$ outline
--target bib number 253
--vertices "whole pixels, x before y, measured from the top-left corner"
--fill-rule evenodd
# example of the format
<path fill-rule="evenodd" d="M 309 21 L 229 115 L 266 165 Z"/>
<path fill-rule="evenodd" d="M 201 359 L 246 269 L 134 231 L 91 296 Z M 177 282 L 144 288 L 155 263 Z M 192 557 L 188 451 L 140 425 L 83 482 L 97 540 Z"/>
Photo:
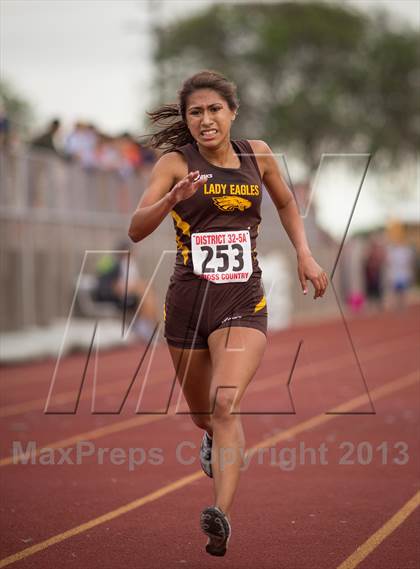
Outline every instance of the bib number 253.
<path fill-rule="evenodd" d="M 238 231 L 228 231 L 218 232 L 196 233 L 192 234 L 191 238 L 194 273 L 200 276 L 216 283 L 237 282 L 246 282 L 250 277 L 252 273 L 251 244 L 250 235 L 248 230 L 242 230 Z"/>

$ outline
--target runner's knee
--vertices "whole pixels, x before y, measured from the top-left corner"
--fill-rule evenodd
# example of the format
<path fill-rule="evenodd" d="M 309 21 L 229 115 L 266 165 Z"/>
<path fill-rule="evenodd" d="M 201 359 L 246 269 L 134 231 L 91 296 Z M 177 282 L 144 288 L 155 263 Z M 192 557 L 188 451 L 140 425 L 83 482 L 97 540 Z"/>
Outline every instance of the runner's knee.
<path fill-rule="evenodd" d="M 231 414 L 235 411 L 234 404 L 236 396 L 236 388 L 223 388 L 218 390 L 215 403 L 213 416 L 214 420 L 219 421 L 223 421 L 235 419 L 235 415 Z"/>
<path fill-rule="evenodd" d="M 209 414 L 197 414 L 191 413 L 191 417 L 194 423 L 200 428 L 204 430 L 208 430 L 211 426 L 211 415 Z"/>

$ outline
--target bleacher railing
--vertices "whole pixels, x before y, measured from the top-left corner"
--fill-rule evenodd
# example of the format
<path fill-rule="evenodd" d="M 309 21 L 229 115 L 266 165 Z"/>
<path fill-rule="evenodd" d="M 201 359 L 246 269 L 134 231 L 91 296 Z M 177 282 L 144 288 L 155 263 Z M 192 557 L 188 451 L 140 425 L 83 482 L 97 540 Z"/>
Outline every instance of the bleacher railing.
<path fill-rule="evenodd" d="M 76 278 L 86 249 L 109 249 L 126 234 L 130 216 L 137 204 L 145 185 L 148 174 L 147 170 L 141 171 L 129 179 L 122 178 L 118 173 L 83 169 L 79 163 L 56 156 L 47 150 L 23 150 L 16 152 L 0 151 L 0 194 L 1 250 L 0 282 L 2 290 L 0 301 L 1 330 L 18 330 L 29 326 L 49 324 L 55 317 L 66 317 Z"/>

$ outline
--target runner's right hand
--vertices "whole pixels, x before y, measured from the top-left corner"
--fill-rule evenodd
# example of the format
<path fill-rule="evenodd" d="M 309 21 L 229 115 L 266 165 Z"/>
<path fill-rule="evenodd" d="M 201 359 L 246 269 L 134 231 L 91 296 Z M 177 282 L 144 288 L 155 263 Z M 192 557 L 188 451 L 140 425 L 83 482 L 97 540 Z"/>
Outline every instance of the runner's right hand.
<path fill-rule="evenodd" d="M 207 175 L 200 175 L 200 172 L 197 170 L 191 172 L 177 183 L 172 189 L 169 193 L 173 199 L 176 203 L 180 201 L 185 200 L 193 196 L 200 186 L 201 187 L 207 180 Z"/>

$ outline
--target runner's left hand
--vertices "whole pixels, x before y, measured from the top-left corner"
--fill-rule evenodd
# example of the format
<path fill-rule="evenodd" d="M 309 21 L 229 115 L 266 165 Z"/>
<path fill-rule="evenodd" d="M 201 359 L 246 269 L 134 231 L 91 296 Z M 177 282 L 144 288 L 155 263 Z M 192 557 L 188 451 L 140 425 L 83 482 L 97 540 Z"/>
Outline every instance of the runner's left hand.
<path fill-rule="evenodd" d="M 302 257 L 298 256 L 298 273 L 303 292 L 303 294 L 307 294 L 308 290 L 307 289 L 306 281 L 310 280 L 315 290 L 314 299 L 323 296 L 328 286 L 328 278 L 324 270 L 322 269 L 311 255 L 306 255 Z"/>

